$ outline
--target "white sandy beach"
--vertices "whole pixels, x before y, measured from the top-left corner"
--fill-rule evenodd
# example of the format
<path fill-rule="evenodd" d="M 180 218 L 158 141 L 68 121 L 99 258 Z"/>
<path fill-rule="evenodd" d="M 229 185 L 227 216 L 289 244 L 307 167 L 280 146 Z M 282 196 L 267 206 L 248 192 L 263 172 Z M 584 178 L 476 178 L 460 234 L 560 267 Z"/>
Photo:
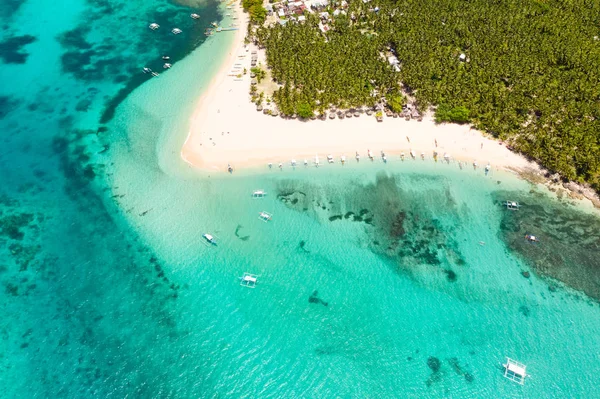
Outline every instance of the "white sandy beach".
<path fill-rule="evenodd" d="M 288 166 L 293 158 L 300 164 L 306 159 L 312 161 L 317 154 L 323 163 L 329 153 L 338 161 L 342 154 L 352 161 L 357 150 L 364 159 L 369 148 L 376 158 L 383 149 L 390 161 L 398 158 L 403 151 L 408 159 L 411 149 L 420 157 L 421 152 L 430 160 L 436 150 L 441 160 L 446 153 L 453 159 L 471 163 L 475 161 L 482 167 L 489 163 L 495 169 L 510 167 L 519 168 L 531 165 L 525 158 L 512 152 L 497 141 L 484 137 L 482 133 L 467 126 L 451 124 L 436 125 L 430 116 L 424 118 L 422 122 L 405 120 L 401 118 L 384 118 L 384 122 L 376 122 L 375 117 L 362 114 L 359 118 L 303 121 L 270 116 L 257 111 L 249 96 L 250 80 L 249 73 L 240 78 L 235 77 L 246 68 L 249 72 L 252 47 L 243 44 L 246 33 L 247 17 L 237 5 L 236 8 L 240 30 L 235 32 L 236 37 L 230 53 L 223 65 L 199 101 L 191 121 L 189 133 L 180 155 L 186 162 L 195 167 L 214 170 L 226 170 L 229 163 L 235 168 L 282 163 Z M 259 50 L 259 61 L 264 62 L 264 54 Z"/>

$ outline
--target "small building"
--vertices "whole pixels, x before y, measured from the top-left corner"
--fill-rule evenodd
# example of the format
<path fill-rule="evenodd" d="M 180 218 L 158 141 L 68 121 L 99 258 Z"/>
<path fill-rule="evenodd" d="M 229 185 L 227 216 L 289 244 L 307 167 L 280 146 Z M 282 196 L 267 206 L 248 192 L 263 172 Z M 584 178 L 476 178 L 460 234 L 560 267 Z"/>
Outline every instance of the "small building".
<path fill-rule="evenodd" d="M 286 14 L 284 9 L 280 9 L 278 12 L 278 16 L 281 18 L 285 18 Z"/>
<path fill-rule="evenodd" d="M 466 54 L 462 53 L 461 53 L 459 57 L 459 59 L 461 62 L 465 62 L 466 60 Z"/>
<path fill-rule="evenodd" d="M 297 18 L 298 22 L 302 22 L 306 21 L 306 17 L 303 15 L 302 15 Z"/>
<path fill-rule="evenodd" d="M 321 19 L 325 20 L 329 19 L 330 16 L 328 12 L 326 10 L 325 12 L 321 12 L 319 15 Z"/>

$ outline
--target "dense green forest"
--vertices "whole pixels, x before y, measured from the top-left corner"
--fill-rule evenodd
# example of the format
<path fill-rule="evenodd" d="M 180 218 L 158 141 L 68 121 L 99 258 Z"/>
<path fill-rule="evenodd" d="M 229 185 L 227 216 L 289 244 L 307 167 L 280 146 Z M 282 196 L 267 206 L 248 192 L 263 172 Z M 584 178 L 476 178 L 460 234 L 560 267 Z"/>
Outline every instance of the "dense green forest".
<path fill-rule="evenodd" d="M 339 15 L 328 22 L 329 32 L 320 32 L 318 14 L 308 14 L 306 22 L 258 28 L 254 38 L 267 50 L 267 59 L 273 77 L 282 87 L 273 97 L 282 114 L 293 114 L 299 108 L 323 111 L 333 105 L 344 108 L 362 105 L 372 105 L 381 97 L 398 99 L 400 89 L 412 97 L 421 110 L 437 106 L 436 121 L 467 122 L 509 142 L 513 147 L 569 179 L 588 182 L 600 190 L 600 0 L 590 0 L 375 0 L 365 3 L 361 0 L 350 0 L 345 15 Z M 400 63 L 400 72 L 394 71 L 384 58 L 395 51 Z M 332 12 L 337 4 L 333 0 L 326 11 Z"/>

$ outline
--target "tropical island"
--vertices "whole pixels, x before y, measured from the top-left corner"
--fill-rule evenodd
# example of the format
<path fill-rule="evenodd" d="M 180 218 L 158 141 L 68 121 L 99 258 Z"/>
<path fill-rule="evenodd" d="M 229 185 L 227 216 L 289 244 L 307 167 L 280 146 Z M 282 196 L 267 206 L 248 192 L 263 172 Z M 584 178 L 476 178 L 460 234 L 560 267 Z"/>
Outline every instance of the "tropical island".
<path fill-rule="evenodd" d="M 368 112 L 381 120 L 385 112 L 390 117 L 419 118 L 431 111 L 437 123 L 450 122 L 469 125 L 505 142 L 511 148 L 567 179 L 589 184 L 600 191 L 600 40 L 594 23 L 600 15 L 600 9 L 583 0 L 566 3 L 554 1 L 506 1 L 501 3 L 478 0 L 467 3 L 456 0 L 440 2 L 372 0 L 316 0 L 264 3 L 260 0 L 245 0 L 241 3 L 250 16 L 246 40 L 266 51 L 265 65 L 253 67 L 252 99 L 260 107 L 267 105 L 282 117 L 301 118 L 351 117 L 357 112 Z"/>

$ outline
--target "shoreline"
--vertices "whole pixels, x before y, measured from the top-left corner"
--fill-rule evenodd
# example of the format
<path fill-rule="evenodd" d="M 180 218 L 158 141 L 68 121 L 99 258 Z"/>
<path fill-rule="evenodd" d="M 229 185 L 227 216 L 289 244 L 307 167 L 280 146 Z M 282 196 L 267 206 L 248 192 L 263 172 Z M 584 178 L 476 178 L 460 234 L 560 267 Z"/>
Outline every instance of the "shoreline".
<path fill-rule="evenodd" d="M 449 124 L 435 124 L 432 114 L 426 114 L 422 121 L 385 117 L 383 122 L 377 122 L 374 116 L 363 114 L 358 118 L 315 120 L 284 119 L 259 112 L 250 100 L 250 61 L 251 51 L 257 51 L 259 65 L 266 65 L 265 52 L 252 44 L 245 45 L 248 18 L 240 3 L 233 4 L 239 26 L 227 57 L 198 101 L 190 121 L 188 134 L 180 151 L 181 158 L 191 169 L 226 172 L 229 164 L 235 169 L 249 169 L 272 163 L 274 169 L 280 164 L 289 167 L 294 159 L 299 166 L 306 160 L 312 166 L 316 155 L 322 164 L 327 163 L 327 156 L 332 155 L 336 163 L 340 163 L 340 158 L 343 154 L 348 162 L 354 162 L 355 152 L 359 153 L 362 159 L 367 159 L 367 150 L 371 151 L 376 159 L 381 160 L 379 152 L 384 151 L 389 161 L 400 161 L 402 152 L 408 160 L 412 149 L 419 160 L 422 153 L 427 161 L 433 159 L 434 150 L 438 153 L 438 161 L 443 162 L 446 153 L 452 161 L 464 162 L 469 169 L 475 161 L 481 170 L 488 164 L 492 170 L 507 170 L 532 183 L 544 184 L 552 191 L 566 190 L 572 198 L 586 197 L 595 207 L 600 208 L 600 198 L 591 190 L 574 182 L 562 183 L 548 174 L 540 165 L 509 149 L 502 143 L 467 125 Z"/>

